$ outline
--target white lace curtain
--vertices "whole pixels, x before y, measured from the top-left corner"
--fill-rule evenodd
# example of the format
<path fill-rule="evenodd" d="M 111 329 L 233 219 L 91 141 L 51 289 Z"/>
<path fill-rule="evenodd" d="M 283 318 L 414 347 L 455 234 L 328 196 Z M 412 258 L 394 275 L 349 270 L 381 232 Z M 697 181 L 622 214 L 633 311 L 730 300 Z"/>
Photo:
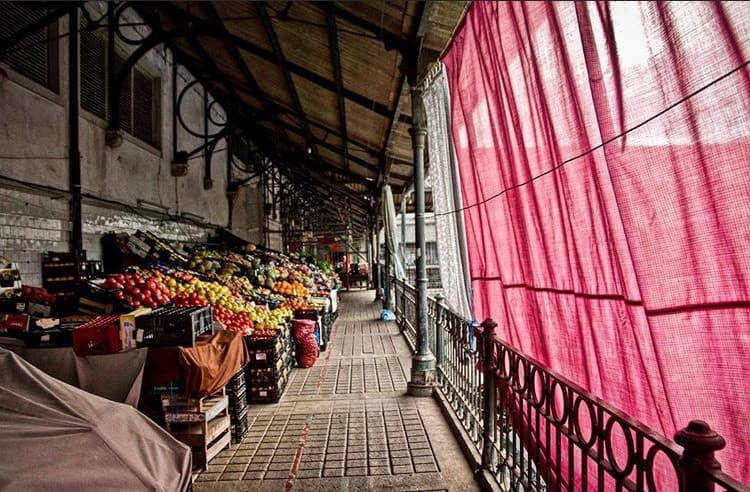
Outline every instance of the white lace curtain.
<path fill-rule="evenodd" d="M 471 319 L 470 289 L 471 285 L 468 270 L 468 264 L 463 217 L 461 213 L 447 213 L 461 208 L 462 204 L 459 175 L 450 130 L 450 96 L 447 78 L 442 63 L 438 63 L 426 81 L 423 94 L 428 130 L 429 172 L 432 178 L 432 192 L 436 221 L 438 252 L 441 280 L 446 303 L 459 314 Z"/>

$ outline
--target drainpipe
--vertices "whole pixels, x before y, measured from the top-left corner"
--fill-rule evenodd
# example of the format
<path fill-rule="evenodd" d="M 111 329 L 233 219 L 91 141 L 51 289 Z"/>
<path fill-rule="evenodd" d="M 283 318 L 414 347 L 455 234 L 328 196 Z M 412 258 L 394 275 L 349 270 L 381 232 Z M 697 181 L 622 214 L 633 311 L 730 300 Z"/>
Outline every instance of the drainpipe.
<path fill-rule="evenodd" d="M 412 138 L 415 174 L 414 196 L 415 200 L 415 228 L 416 250 L 417 284 L 417 351 L 412 360 L 411 379 L 407 388 L 407 394 L 414 396 L 431 396 L 435 382 L 436 360 L 429 347 L 429 339 L 427 313 L 427 281 L 425 258 L 425 183 L 424 152 L 427 132 L 422 97 L 422 89 L 413 85 L 411 89 L 412 113 L 412 126 L 410 133 Z"/>
<path fill-rule="evenodd" d="M 83 249 L 82 226 L 81 169 L 81 162 L 79 144 L 79 67 L 78 44 L 78 29 L 79 19 L 77 7 L 73 7 L 69 15 L 69 94 L 68 99 L 69 105 L 68 110 L 69 122 L 69 186 L 71 195 L 69 211 L 72 228 L 70 250 L 75 256 L 77 263 L 82 257 Z"/>

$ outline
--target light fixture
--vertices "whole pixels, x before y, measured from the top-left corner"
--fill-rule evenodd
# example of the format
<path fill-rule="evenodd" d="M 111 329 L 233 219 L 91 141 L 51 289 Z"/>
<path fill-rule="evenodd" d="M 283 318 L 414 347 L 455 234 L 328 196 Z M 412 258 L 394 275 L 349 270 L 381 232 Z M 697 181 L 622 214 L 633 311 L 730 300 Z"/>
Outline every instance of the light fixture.
<path fill-rule="evenodd" d="M 312 148 L 313 147 L 309 146 L 308 145 L 307 150 L 308 155 L 312 154 Z"/>
<path fill-rule="evenodd" d="M 137 202 L 138 207 L 142 209 L 148 210 L 154 212 L 163 213 L 165 214 L 169 212 L 169 208 L 162 205 L 151 202 L 144 200 L 139 199 Z"/>
<path fill-rule="evenodd" d="M 188 153 L 185 151 L 177 151 L 174 155 L 173 159 L 170 164 L 170 172 L 173 177 L 181 177 L 186 175 L 188 171 L 189 164 L 188 163 Z"/>
<path fill-rule="evenodd" d="M 185 219 L 191 220 L 202 223 L 206 222 L 205 218 L 201 216 L 187 212 L 181 212 L 180 216 Z"/>
<path fill-rule="evenodd" d="M 374 181 L 375 181 L 375 179 L 371 177 L 365 177 L 366 180 L 371 182 Z"/>

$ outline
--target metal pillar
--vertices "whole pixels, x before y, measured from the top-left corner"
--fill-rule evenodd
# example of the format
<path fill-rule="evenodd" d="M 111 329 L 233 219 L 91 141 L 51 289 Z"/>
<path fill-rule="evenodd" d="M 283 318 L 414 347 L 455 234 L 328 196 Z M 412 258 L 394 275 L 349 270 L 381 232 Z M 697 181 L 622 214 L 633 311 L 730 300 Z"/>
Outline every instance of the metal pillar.
<path fill-rule="evenodd" d="M 425 263 L 425 222 L 424 218 L 425 204 L 424 182 L 425 178 L 424 159 L 425 142 L 427 132 L 422 99 L 422 89 L 413 86 L 411 90 L 412 112 L 412 126 L 410 133 L 412 138 L 415 173 L 415 225 L 417 282 L 417 351 L 412 360 L 411 377 L 407 390 L 408 394 L 415 396 L 430 396 L 436 381 L 436 360 L 430 349 L 427 313 L 427 279 Z"/>
<path fill-rule="evenodd" d="M 400 246 L 401 256 L 403 264 L 403 270 L 408 280 L 407 268 L 406 251 L 406 223 L 405 225 L 407 193 L 405 191 L 402 196 L 401 203 L 401 237 Z"/>
<path fill-rule="evenodd" d="M 81 259 L 83 250 L 82 227 L 81 167 L 79 143 L 79 67 L 78 44 L 78 26 L 79 20 L 78 9 L 75 5 L 69 12 L 69 95 L 68 99 L 69 105 L 68 111 L 69 121 L 69 184 L 71 196 L 70 203 L 70 219 L 72 223 L 72 233 L 70 245 L 70 250 L 75 256 L 77 265 Z"/>

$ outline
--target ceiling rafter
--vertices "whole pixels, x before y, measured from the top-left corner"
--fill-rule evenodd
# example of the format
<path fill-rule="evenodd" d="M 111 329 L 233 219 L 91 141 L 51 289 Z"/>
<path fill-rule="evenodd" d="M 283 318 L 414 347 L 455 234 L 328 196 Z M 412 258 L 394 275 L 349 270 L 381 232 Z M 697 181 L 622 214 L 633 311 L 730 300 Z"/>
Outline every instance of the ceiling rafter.
<path fill-rule="evenodd" d="M 272 46 L 276 61 L 282 72 L 297 113 L 301 114 L 305 114 L 300 98 L 288 67 L 288 63 L 282 49 L 271 19 L 268 13 L 264 2 L 255 2 L 256 11 L 260 17 L 266 34 Z M 320 156 L 317 149 L 313 144 L 313 139 L 309 124 L 303 120 L 303 129 L 306 142 L 308 146 L 314 146 L 311 148 L 317 160 L 321 160 Z"/>
<path fill-rule="evenodd" d="M 346 167 L 350 168 L 348 135 L 346 119 L 346 110 L 343 92 L 343 78 L 341 64 L 340 52 L 338 42 L 338 30 L 335 18 L 328 7 L 325 16 L 328 29 L 329 46 L 337 90 L 336 92 L 339 117 L 344 149 L 344 158 Z"/>
<path fill-rule="evenodd" d="M 333 2 L 323 2 L 327 10 L 332 14 L 341 19 L 374 35 L 379 39 L 383 41 L 384 46 L 388 51 L 395 49 L 404 54 L 408 49 L 408 40 L 403 38 L 400 34 L 395 33 L 386 29 L 381 26 L 368 21 L 337 5 Z"/>

